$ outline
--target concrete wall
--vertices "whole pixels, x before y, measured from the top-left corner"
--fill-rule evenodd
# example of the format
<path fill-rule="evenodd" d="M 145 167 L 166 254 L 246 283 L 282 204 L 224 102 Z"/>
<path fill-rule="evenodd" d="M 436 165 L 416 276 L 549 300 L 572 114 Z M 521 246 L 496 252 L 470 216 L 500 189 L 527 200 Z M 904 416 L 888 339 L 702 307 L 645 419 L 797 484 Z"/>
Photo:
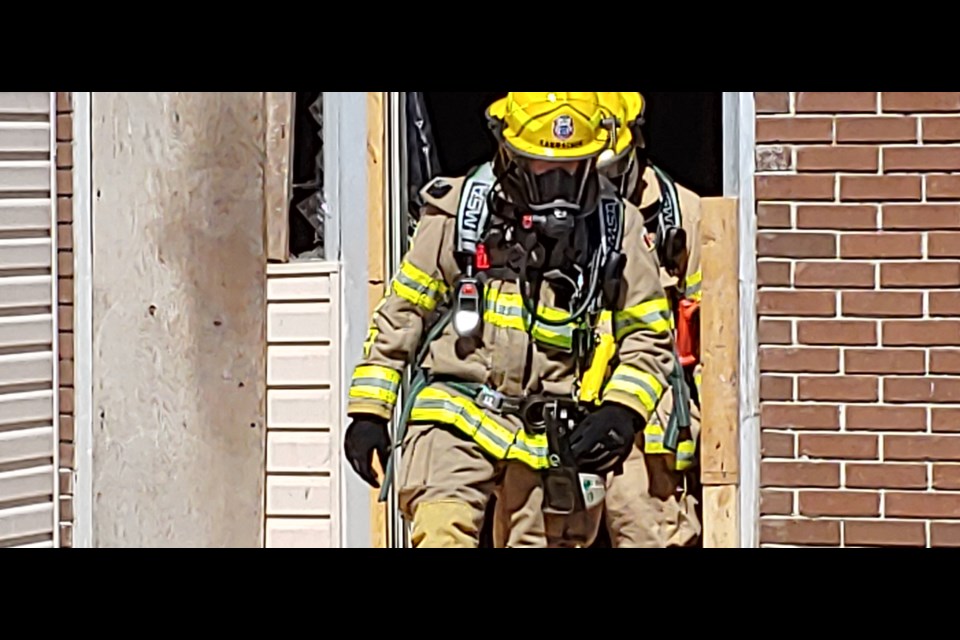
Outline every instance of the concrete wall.
<path fill-rule="evenodd" d="M 264 102 L 262 93 L 94 93 L 92 100 L 93 317 L 93 545 L 100 547 L 254 547 L 262 545 L 265 385 L 265 261 L 263 219 Z"/>

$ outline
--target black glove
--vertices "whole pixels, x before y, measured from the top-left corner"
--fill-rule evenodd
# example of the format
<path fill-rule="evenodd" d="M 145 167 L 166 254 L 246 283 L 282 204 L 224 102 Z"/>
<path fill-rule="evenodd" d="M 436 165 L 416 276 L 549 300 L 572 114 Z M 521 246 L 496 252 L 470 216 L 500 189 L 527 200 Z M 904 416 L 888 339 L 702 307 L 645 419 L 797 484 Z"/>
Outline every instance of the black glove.
<path fill-rule="evenodd" d="M 571 449 L 581 470 L 596 473 L 605 473 L 621 465 L 628 456 L 634 443 L 636 435 L 644 426 L 644 422 L 636 412 L 619 404 L 606 404 L 591 414 L 572 431 L 570 442 Z"/>
<path fill-rule="evenodd" d="M 355 471 L 362 479 L 375 488 L 381 487 L 372 467 L 373 453 L 375 449 L 382 467 L 385 472 L 391 448 L 390 436 L 387 430 L 387 421 L 377 416 L 361 416 L 353 420 L 347 429 L 344 438 L 344 447 L 347 459 Z"/>

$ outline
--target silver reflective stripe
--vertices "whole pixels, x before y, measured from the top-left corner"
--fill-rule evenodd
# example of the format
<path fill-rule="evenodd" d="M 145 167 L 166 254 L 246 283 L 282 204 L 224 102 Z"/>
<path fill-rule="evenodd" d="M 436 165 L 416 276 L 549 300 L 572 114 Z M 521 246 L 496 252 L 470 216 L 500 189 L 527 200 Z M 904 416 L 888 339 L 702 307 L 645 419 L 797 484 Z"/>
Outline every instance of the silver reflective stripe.
<path fill-rule="evenodd" d="M 381 388 L 395 393 L 400 386 L 387 380 L 365 377 L 363 378 L 356 378 L 352 380 L 351 387 L 363 386 Z"/>

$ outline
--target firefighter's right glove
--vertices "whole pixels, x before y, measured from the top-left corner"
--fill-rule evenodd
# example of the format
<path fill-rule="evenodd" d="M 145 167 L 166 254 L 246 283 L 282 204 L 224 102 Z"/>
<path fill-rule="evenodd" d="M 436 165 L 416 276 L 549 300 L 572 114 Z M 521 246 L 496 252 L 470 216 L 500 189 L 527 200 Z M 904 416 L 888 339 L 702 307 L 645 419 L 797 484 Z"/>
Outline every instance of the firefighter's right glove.
<path fill-rule="evenodd" d="M 643 427 L 643 421 L 637 413 L 621 405 L 615 404 L 606 404 L 588 416 L 571 434 L 570 447 L 579 467 L 582 471 L 602 474 L 614 470 L 626 460 L 634 444 L 636 435 Z"/>
<path fill-rule="evenodd" d="M 376 450 L 382 469 L 385 471 L 391 448 L 391 442 L 387 427 L 387 421 L 377 416 L 370 415 L 356 418 L 347 428 L 344 439 L 344 445 L 346 456 L 353 469 L 362 479 L 375 488 L 379 489 L 380 485 L 372 466 L 373 454 Z"/>

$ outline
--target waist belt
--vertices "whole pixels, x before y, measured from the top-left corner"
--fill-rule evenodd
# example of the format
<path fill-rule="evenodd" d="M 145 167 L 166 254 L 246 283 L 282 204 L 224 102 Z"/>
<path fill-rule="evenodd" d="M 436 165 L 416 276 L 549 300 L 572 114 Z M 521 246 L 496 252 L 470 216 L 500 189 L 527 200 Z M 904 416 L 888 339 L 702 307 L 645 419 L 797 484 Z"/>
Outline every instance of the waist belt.
<path fill-rule="evenodd" d="M 555 395 L 534 394 L 524 397 L 506 395 L 483 384 L 471 383 L 435 378 L 434 381 L 440 382 L 464 394 L 480 407 L 485 408 L 504 416 L 511 415 L 518 416 L 528 430 L 535 433 L 544 431 L 546 418 L 544 414 L 545 407 L 554 404 L 571 408 L 579 408 L 579 403 L 571 397 Z"/>

